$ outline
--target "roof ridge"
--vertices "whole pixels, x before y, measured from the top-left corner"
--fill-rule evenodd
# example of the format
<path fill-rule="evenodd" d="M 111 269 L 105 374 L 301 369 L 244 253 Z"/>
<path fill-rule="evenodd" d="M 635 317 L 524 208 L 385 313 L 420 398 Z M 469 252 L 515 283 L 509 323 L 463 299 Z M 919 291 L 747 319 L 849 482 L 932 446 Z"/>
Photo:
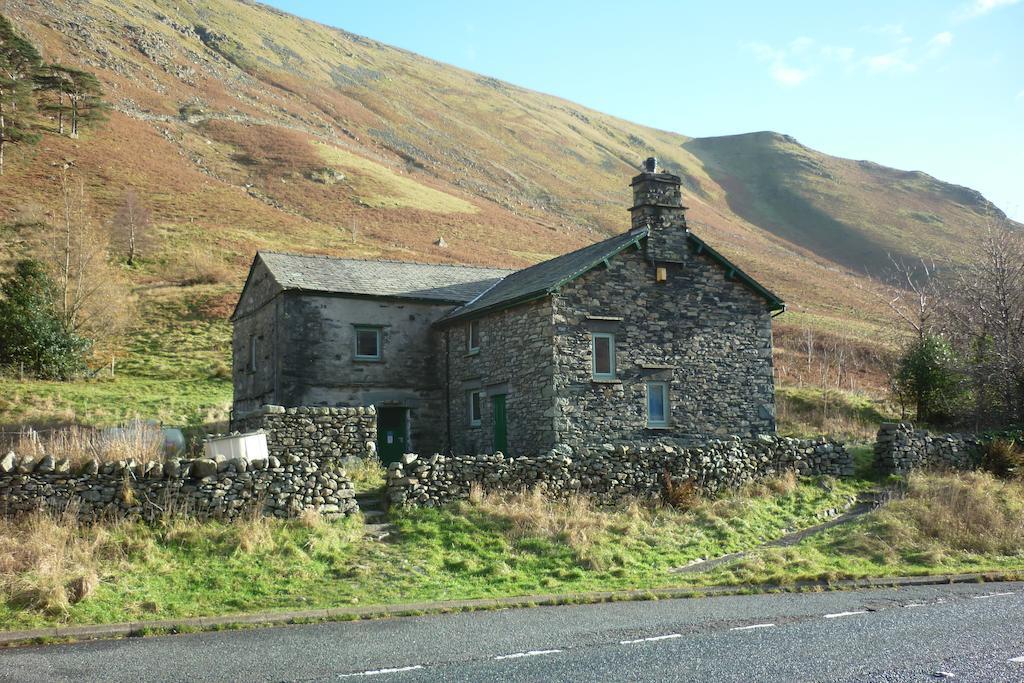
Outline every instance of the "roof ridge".
<path fill-rule="evenodd" d="M 437 266 L 478 270 L 503 271 L 509 273 L 516 272 L 521 269 L 479 266 L 457 263 L 431 263 L 393 259 L 362 259 L 334 256 L 323 254 L 265 250 L 257 250 L 257 254 L 266 254 L 336 261 L 351 261 L 363 263 L 388 263 L 408 265 Z"/>

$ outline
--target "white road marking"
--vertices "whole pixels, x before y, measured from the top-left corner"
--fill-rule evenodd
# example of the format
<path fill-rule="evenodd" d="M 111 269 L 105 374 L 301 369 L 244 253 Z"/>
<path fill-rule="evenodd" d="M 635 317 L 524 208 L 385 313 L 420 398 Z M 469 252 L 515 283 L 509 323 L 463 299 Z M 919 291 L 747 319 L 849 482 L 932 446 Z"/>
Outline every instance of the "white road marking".
<path fill-rule="evenodd" d="M 363 677 L 402 672 L 414 670 L 423 669 L 423 665 L 413 665 L 413 666 L 390 668 L 386 668 L 355 673 L 343 674 L 338 674 L 338 678 L 355 677 Z"/>
<path fill-rule="evenodd" d="M 839 618 L 843 617 L 856 615 L 868 613 L 865 609 L 860 611 L 851 611 L 829 614 L 824 615 L 824 618 L 828 619 Z"/>
<path fill-rule="evenodd" d="M 670 634 L 632 640 L 626 640 L 620 641 L 620 645 L 636 644 L 638 643 L 651 642 L 671 639 L 683 637 L 680 635 L 682 634 L 674 633 Z"/>
<path fill-rule="evenodd" d="M 1015 594 L 1012 592 L 1000 592 L 1002 593 L 989 594 L 974 596 L 972 595 L 973 599 L 982 599 L 996 597 L 1006 596 Z"/>
<path fill-rule="evenodd" d="M 1008 663 L 1024 663 L 1024 656 L 1019 657 L 1008 659 Z"/>
<path fill-rule="evenodd" d="M 757 624 L 731 628 L 730 630 L 737 631 L 756 629 L 772 627 L 776 625 L 773 623 L 764 623 L 762 624 Z"/>
<path fill-rule="evenodd" d="M 534 650 L 504 655 L 499 655 L 494 657 L 495 660 L 501 660 L 535 656 L 559 653 L 563 651 L 559 649 L 552 649 L 550 650 Z"/>

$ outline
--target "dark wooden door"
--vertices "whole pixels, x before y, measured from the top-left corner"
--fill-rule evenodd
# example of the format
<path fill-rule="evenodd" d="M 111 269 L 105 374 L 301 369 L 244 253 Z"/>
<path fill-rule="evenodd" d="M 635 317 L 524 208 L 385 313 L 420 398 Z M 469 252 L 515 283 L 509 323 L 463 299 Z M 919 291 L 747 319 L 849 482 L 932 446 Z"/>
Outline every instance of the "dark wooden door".
<path fill-rule="evenodd" d="M 378 453 L 383 465 L 398 461 L 401 455 L 407 451 L 407 445 L 406 441 L 408 409 L 404 408 L 378 408 L 377 415 Z"/>
<path fill-rule="evenodd" d="M 508 447 L 507 430 L 506 395 L 500 394 L 492 396 L 492 409 L 494 433 L 493 436 L 493 448 L 495 452 L 499 451 L 507 454 Z"/>

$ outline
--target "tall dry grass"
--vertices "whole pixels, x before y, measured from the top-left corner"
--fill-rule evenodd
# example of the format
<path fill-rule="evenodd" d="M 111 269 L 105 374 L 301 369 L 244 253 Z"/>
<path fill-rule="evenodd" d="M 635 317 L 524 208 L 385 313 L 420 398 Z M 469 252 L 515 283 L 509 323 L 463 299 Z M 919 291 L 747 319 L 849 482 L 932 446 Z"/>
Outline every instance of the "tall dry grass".
<path fill-rule="evenodd" d="M 87 598 L 99 584 L 101 563 L 117 551 L 112 539 L 111 529 L 108 525 L 78 526 L 74 511 L 70 510 L 59 516 L 37 513 L 15 521 L 0 518 L 0 595 L 5 601 L 56 616 L 65 615 L 72 605 Z"/>
<path fill-rule="evenodd" d="M 909 476 L 904 489 L 872 514 L 867 527 L 843 538 L 837 543 L 837 549 L 848 555 L 868 558 L 878 563 L 893 564 L 908 561 L 934 566 L 964 553 L 984 555 L 1024 556 L 1024 482 L 998 479 L 987 472 L 951 473 L 917 472 Z"/>
<path fill-rule="evenodd" d="M 160 428 L 152 423 L 136 420 L 112 429 L 102 430 L 89 427 L 74 426 L 40 432 L 30 428 L 21 431 L 10 446 L 18 456 L 38 458 L 48 455 L 58 459 L 68 459 L 74 467 L 94 459 L 102 463 L 133 459 L 138 461 L 159 460 L 164 459 L 164 436 Z"/>

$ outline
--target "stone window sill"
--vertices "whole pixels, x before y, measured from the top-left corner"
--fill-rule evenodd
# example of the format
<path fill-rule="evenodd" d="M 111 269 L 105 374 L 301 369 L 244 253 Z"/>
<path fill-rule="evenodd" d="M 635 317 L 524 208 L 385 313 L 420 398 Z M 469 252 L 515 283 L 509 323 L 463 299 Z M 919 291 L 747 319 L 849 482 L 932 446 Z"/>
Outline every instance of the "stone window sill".
<path fill-rule="evenodd" d="M 467 357 L 479 355 L 480 351 L 479 347 L 476 349 L 469 350 L 465 353 L 465 357 Z"/>
<path fill-rule="evenodd" d="M 650 431 L 668 431 L 672 428 L 668 425 L 646 425 L 646 429 Z"/>
<path fill-rule="evenodd" d="M 604 378 L 592 378 L 591 381 L 592 384 L 622 384 L 622 381 L 618 379 Z"/>
<path fill-rule="evenodd" d="M 379 358 L 361 358 L 355 357 L 357 358 L 353 358 L 353 363 L 384 363 L 383 359 Z"/>

